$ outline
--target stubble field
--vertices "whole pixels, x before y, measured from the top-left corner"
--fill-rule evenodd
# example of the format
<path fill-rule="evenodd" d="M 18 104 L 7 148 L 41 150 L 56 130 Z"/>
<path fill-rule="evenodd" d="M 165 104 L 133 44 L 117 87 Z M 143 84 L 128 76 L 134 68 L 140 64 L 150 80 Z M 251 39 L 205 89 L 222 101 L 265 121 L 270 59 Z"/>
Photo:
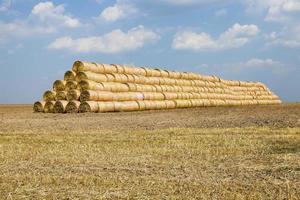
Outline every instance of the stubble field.
<path fill-rule="evenodd" d="M 285 104 L 273 106 L 260 106 L 184 109 L 176 110 L 97 114 L 93 113 L 68 115 L 62 114 L 35 114 L 30 105 L 0 105 L 0 199 L 300 199 L 300 104 Z"/>

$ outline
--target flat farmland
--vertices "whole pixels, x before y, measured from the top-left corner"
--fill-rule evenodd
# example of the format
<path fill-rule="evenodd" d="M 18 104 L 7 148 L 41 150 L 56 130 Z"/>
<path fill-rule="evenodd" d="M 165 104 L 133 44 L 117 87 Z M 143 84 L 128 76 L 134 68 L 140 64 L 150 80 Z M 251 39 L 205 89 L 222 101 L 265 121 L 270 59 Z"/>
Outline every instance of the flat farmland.
<path fill-rule="evenodd" d="M 300 104 L 295 103 L 270 106 L 218 107 L 154 111 L 109 113 L 59 114 L 47 114 L 33 113 L 31 105 L 0 105 L 0 199 L 300 199 Z"/>

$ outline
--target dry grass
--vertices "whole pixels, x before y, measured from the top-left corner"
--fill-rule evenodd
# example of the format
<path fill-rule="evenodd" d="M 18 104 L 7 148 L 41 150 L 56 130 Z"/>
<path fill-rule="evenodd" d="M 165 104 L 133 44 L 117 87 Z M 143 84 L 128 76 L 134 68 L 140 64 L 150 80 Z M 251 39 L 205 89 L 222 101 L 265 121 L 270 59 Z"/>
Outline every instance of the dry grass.
<path fill-rule="evenodd" d="M 247 128 L 196 129 L 184 128 L 174 128 L 158 130 L 131 130 L 123 131 L 99 129 L 87 130 L 68 130 L 48 129 L 42 133 L 32 129 L 20 130 L 0 131 L 0 196 L 4 199 L 136 199 L 297 199 L 300 195 L 300 128 L 288 128 L 276 129 L 260 127 L 249 127 Z"/>

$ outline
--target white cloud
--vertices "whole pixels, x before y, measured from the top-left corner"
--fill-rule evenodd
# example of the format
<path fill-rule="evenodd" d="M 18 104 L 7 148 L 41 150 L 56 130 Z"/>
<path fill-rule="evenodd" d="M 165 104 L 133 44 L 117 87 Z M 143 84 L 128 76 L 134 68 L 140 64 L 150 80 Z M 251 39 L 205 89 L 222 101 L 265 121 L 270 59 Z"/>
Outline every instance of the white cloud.
<path fill-rule="evenodd" d="M 38 16 L 42 21 L 47 22 L 59 23 L 60 25 L 71 28 L 75 28 L 80 26 L 81 25 L 78 19 L 72 17 L 66 14 L 65 15 L 65 10 L 64 5 L 61 5 L 55 6 L 52 2 L 48 1 L 47 2 L 43 2 L 39 3 L 33 7 L 32 12 L 32 14 Z"/>
<path fill-rule="evenodd" d="M 173 49 L 189 49 L 199 51 L 212 51 L 236 48 L 243 46 L 246 44 L 255 36 L 260 32 L 259 28 L 255 25 L 241 25 L 237 23 L 233 25 L 233 26 L 223 33 L 217 39 L 213 39 L 209 34 L 202 32 L 203 33 L 198 33 L 187 31 L 177 34 L 174 38 L 172 45 Z"/>
<path fill-rule="evenodd" d="M 159 39 L 159 36 L 155 32 L 146 29 L 142 26 L 138 26 L 130 30 L 126 33 L 118 29 L 106 34 L 101 36 L 87 37 L 80 38 L 76 39 L 72 39 L 71 37 L 65 37 L 59 38 L 52 42 L 48 47 L 52 49 L 68 49 L 75 52 L 81 52 L 85 53 L 92 52 L 113 53 L 116 53 L 134 50 L 142 47 L 146 43 L 155 41 Z"/>
<path fill-rule="evenodd" d="M 283 67 L 283 64 L 281 62 L 273 60 L 274 59 L 267 58 L 269 59 L 263 59 L 253 58 L 249 60 L 248 61 L 235 64 L 237 67 L 248 68 L 266 68 Z"/>
<path fill-rule="evenodd" d="M 265 37 L 267 41 L 267 45 L 280 45 L 286 47 L 292 48 L 296 48 L 300 47 L 300 26 L 295 25 L 290 28 L 287 28 L 282 31 L 278 33 L 276 32 L 272 32 Z"/>
<path fill-rule="evenodd" d="M 171 4 L 176 5 L 182 6 L 187 5 L 203 4 L 208 3 L 214 3 L 222 0 L 162 0 L 164 1 Z"/>
<path fill-rule="evenodd" d="M 265 21 L 284 22 L 289 21 L 291 17 L 289 14 L 300 11 L 300 1 L 298 0 L 252 0 L 249 0 L 245 1 L 248 7 L 248 11 L 253 12 L 257 12 L 257 10 L 264 11 L 266 11 Z"/>
<path fill-rule="evenodd" d="M 0 5 L 0 13 L 2 11 L 6 11 L 10 8 L 12 1 L 10 0 L 3 0 L 1 4 Z"/>
<path fill-rule="evenodd" d="M 26 37 L 38 34 L 49 34 L 55 32 L 55 29 L 52 27 L 46 27 L 29 25 L 26 21 L 18 21 L 8 22 L 8 23 L 0 21 L 0 44 L 7 42 L 8 38 L 15 37 Z"/>
<path fill-rule="evenodd" d="M 113 22 L 125 18 L 131 14 L 132 14 L 138 11 L 136 9 L 133 5 L 131 5 L 125 2 L 117 1 L 118 2 L 114 5 L 106 8 L 101 12 L 100 17 L 100 18 L 106 20 L 104 21 Z"/>

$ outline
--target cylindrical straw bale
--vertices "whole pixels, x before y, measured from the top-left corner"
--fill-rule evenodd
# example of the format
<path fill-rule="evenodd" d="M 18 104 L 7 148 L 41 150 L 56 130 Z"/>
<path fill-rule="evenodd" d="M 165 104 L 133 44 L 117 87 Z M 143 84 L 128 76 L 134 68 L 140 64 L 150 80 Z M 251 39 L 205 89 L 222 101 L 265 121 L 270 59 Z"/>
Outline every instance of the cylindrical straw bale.
<path fill-rule="evenodd" d="M 145 92 L 143 92 L 144 99 L 147 100 L 164 100 L 165 97 L 164 96 L 162 93 Z"/>
<path fill-rule="evenodd" d="M 104 73 L 118 73 L 118 70 L 116 66 L 111 64 L 102 64 L 104 69 Z"/>
<path fill-rule="evenodd" d="M 68 101 L 62 100 L 58 100 L 54 105 L 54 110 L 53 108 L 54 113 L 65 113 L 67 104 L 68 104 Z"/>
<path fill-rule="evenodd" d="M 115 82 L 115 77 L 111 74 L 105 74 L 107 81 L 108 82 Z"/>
<path fill-rule="evenodd" d="M 68 91 L 73 89 L 77 89 L 77 84 L 79 84 L 75 81 L 67 81 L 65 86 L 65 90 Z"/>
<path fill-rule="evenodd" d="M 166 109 L 172 109 L 176 108 L 176 103 L 173 101 L 165 100 L 167 101 L 164 101 L 166 105 Z"/>
<path fill-rule="evenodd" d="M 191 102 L 188 100 L 173 100 L 176 104 L 176 108 L 186 108 L 191 107 Z"/>
<path fill-rule="evenodd" d="M 67 81 L 75 81 L 76 73 L 73 71 L 69 71 L 65 72 L 64 76 L 64 80 Z"/>
<path fill-rule="evenodd" d="M 163 92 L 162 94 L 164 95 L 164 99 L 167 100 L 179 99 L 178 98 L 178 93 L 174 92 Z"/>
<path fill-rule="evenodd" d="M 43 95 L 43 100 L 46 101 L 55 101 L 56 99 L 56 92 L 55 91 L 51 91 L 50 90 L 46 91 Z"/>
<path fill-rule="evenodd" d="M 98 102 L 99 103 L 103 103 L 103 102 L 87 101 L 85 102 L 81 102 L 80 106 L 79 107 L 79 112 L 83 113 L 86 112 L 98 112 L 99 110 Z"/>
<path fill-rule="evenodd" d="M 103 66 L 100 64 L 92 63 L 84 61 L 75 61 L 73 65 L 73 66 L 72 70 L 77 73 L 77 72 L 82 71 L 90 71 L 98 73 L 103 73 Z"/>
<path fill-rule="evenodd" d="M 107 82 L 103 82 L 102 85 L 103 85 L 103 89 L 104 91 L 119 92 L 128 92 L 129 90 L 129 88 L 127 84 L 119 83 L 113 83 Z"/>
<path fill-rule="evenodd" d="M 53 84 L 53 90 L 56 91 L 56 92 L 65 90 L 65 87 L 66 81 L 62 80 L 56 80 Z"/>
<path fill-rule="evenodd" d="M 113 102 L 97 102 L 98 106 L 98 111 L 96 111 L 101 113 L 105 112 L 111 112 L 116 111 L 115 108 L 115 103 Z"/>
<path fill-rule="evenodd" d="M 146 108 L 145 101 L 136 101 L 138 104 L 140 112 L 141 111 L 146 110 Z"/>
<path fill-rule="evenodd" d="M 78 84 L 78 89 L 82 91 L 85 90 L 103 90 L 104 88 L 103 84 L 88 80 L 82 80 L 84 81 L 80 81 Z"/>
<path fill-rule="evenodd" d="M 86 91 L 82 91 L 80 95 L 80 100 L 81 102 L 88 101 L 100 101 L 99 98 L 100 98 L 99 96 L 100 92 L 102 94 L 106 94 L 102 96 L 106 97 L 107 92 L 108 93 L 111 94 L 111 98 L 109 99 L 111 102 L 112 98 L 112 93 L 110 92 L 97 91 L 91 90 L 84 90 Z"/>
<path fill-rule="evenodd" d="M 111 64 L 117 69 L 117 73 L 121 74 L 125 73 L 125 66 L 115 64 Z"/>
<path fill-rule="evenodd" d="M 163 90 L 162 86 L 158 85 L 154 85 L 154 86 L 156 90 L 156 92 L 163 92 Z"/>
<path fill-rule="evenodd" d="M 44 107 L 46 103 L 46 101 L 38 101 L 34 103 L 33 107 L 33 111 L 36 112 L 43 112 L 44 111 Z"/>
<path fill-rule="evenodd" d="M 153 110 L 157 109 L 157 105 L 156 105 L 155 101 L 144 101 L 145 109 L 148 110 Z"/>
<path fill-rule="evenodd" d="M 91 80 L 99 83 L 100 82 L 107 82 L 107 78 L 105 74 L 99 74 L 91 72 L 85 71 L 87 72 L 78 72 L 76 76 L 76 81 L 79 82 L 83 80 Z"/>
<path fill-rule="evenodd" d="M 60 91 L 56 93 L 56 99 L 59 100 L 66 100 L 67 92 L 65 91 Z"/>
<path fill-rule="evenodd" d="M 75 90 L 71 90 L 67 92 L 66 100 L 67 99 L 69 101 L 75 100 L 79 100 L 81 92 L 79 90 L 73 89 Z"/>
<path fill-rule="evenodd" d="M 154 69 L 159 72 L 159 76 L 157 77 L 169 77 L 169 75 L 168 71 L 167 71 L 160 69 Z"/>
<path fill-rule="evenodd" d="M 78 113 L 79 111 L 80 101 L 72 101 L 68 102 L 68 103 L 66 107 L 66 113 Z"/>
<path fill-rule="evenodd" d="M 135 111 L 139 110 L 139 104 L 135 101 L 126 101 L 124 102 L 116 102 L 114 103 L 115 109 L 115 111 Z"/>
<path fill-rule="evenodd" d="M 54 111 L 54 104 L 57 102 L 55 101 L 49 101 L 45 103 L 44 110 L 45 113 L 53 113 Z"/>
<path fill-rule="evenodd" d="M 162 110 L 167 108 L 165 101 L 155 101 L 157 111 L 158 110 Z"/>
<path fill-rule="evenodd" d="M 178 79 L 182 78 L 181 77 L 181 73 L 179 72 L 169 71 L 169 78 Z"/>
<path fill-rule="evenodd" d="M 124 74 L 112 74 L 114 77 L 114 81 L 116 82 L 123 83 L 127 83 L 128 81 L 128 79 L 126 75 Z"/>
<path fill-rule="evenodd" d="M 125 83 L 124 82 L 125 86 L 126 84 L 129 89 L 129 91 L 134 92 L 138 91 L 137 90 L 137 84 L 133 83 Z"/>
<path fill-rule="evenodd" d="M 126 92 L 121 93 L 115 93 L 114 95 L 114 99 L 112 100 L 117 101 L 131 101 L 144 100 L 144 94 L 140 92 Z"/>
<path fill-rule="evenodd" d="M 130 83 L 135 83 L 135 76 L 131 74 L 125 74 L 127 77 L 127 82 Z"/>

